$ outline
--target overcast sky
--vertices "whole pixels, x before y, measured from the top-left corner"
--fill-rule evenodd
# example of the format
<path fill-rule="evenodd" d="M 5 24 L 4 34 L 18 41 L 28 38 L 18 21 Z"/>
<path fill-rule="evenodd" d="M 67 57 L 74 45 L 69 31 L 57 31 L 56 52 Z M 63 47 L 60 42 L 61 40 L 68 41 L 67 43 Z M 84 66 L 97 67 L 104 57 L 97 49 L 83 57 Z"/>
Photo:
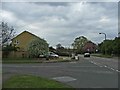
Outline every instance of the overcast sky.
<path fill-rule="evenodd" d="M 73 42 L 76 37 L 83 36 L 87 37 L 90 40 L 97 44 L 103 41 L 104 37 L 104 35 L 97 34 L 100 32 L 103 32 L 107 34 L 107 38 L 110 39 L 114 39 L 117 35 L 118 37 L 118 3 L 116 2 L 81 2 L 77 3 L 69 2 L 48 2 L 50 3 L 44 2 L 46 3 L 40 2 L 30 2 L 32 3 L 24 2 L 15 2 L 17 3 L 11 2 L 6 2 L 2 3 L 2 20 L 9 23 L 9 25 L 11 25 L 15 28 L 16 32 L 17 35 L 25 30 L 30 32 L 40 37 L 45 39 L 50 45 L 51 46 L 55 46 L 59 43 L 60 43 L 64 46 L 70 46 Z"/>

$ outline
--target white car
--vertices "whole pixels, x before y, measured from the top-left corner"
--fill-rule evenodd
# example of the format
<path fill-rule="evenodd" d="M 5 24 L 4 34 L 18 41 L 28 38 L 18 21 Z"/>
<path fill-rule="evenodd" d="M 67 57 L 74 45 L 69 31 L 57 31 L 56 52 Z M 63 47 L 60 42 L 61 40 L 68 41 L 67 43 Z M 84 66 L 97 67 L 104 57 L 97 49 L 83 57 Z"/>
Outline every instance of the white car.
<path fill-rule="evenodd" d="M 46 56 L 42 55 L 39 55 L 40 58 L 44 58 Z"/>
<path fill-rule="evenodd" d="M 90 57 L 90 53 L 84 53 L 84 57 Z"/>
<path fill-rule="evenodd" d="M 50 52 L 49 55 L 49 57 L 53 58 L 57 58 L 60 57 L 56 54 L 52 52 Z"/>
<path fill-rule="evenodd" d="M 60 57 L 58 55 L 53 53 L 54 54 L 50 54 L 51 57 Z"/>

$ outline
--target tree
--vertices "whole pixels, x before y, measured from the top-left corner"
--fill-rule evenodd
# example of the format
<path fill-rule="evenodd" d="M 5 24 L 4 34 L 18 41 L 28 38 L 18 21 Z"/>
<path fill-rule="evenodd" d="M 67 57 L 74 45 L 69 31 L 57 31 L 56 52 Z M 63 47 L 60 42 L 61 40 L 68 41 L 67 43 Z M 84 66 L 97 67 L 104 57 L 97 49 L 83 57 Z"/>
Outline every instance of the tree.
<path fill-rule="evenodd" d="M 61 44 L 57 44 L 56 47 L 56 49 L 64 49 L 64 48 Z"/>
<path fill-rule="evenodd" d="M 8 26 L 8 24 L 4 22 L 1 22 L 0 25 L 0 30 L 1 28 L 0 33 L 0 47 L 3 52 L 2 51 L 3 58 L 4 56 L 7 57 L 11 51 L 15 51 L 18 49 L 10 45 L 10 42 L 13 37 L 15 32 L 14 33 L 14 28 L 11 26 L 12 27 Z"/>
<path fill-rule="evenodd" d="M 88 40 L 86 37 L 82 36 L 75 38 L 74 42 L 72 44 L 74 50 L 75 48 L 76 52 L 77 53 L 81 53 L 82 51 L 82 49 L 84 46 L 86 42 L 87 44 Z"/>
<path fill-rule="evenodd" d="M 30 42 L 28 46 L 28 52 L 31 58 L 32 57 L 39 57 L 39 55 L 43 55 L 47 53 L 49 49 L 49 47 L 47 46 L 49 46 L 47 42 L 43 39 L 39 38 L 40 39 L 35 39 Z"/>
<path fill-rule="evenodd" d="M 120 37 L 120 32 L 118 32 L 118 37 Z"/>
<path fill-rule="evenodd" d="M 3 58 L 7 58 L 10 53 L 10 52 L 15 51 L 17 51 L 18 47 L 15 47 L 10 44 L 11 45 L 5 45 L 7 46 L 2 48 L 3 53 L 2 51 L 2 56 Z"/>
<path fill-rule="evenodd" d="M 12 26 L 10 28 L 7 23 L 3 22 L 1 22 L 0 27 L 1 31 L 0 34 L 0 38 L 1 42 L 0 40 L 0 45 L 4 46 L 8 45 L 12 38 L 13 38 L 14 34 L 15 34 L 14 29 Z"/>
<path fill-rule="evenodd" d="M 104 54 L 105 54 L 106 51 L 106 54 L 113 55 L 111 54 L 118 55 L 120 54 L 120 37 L 117 37 L 113 40 L 106 40 L 99 44 L 99 48 L 101 53 Z"/>
<path fill-rule="evenodd" d="M 49 48 L 50 53 L 51 52 L 56 52 L 56 48 L 55 50 L 51 45 Z"/>
<path fill-rule="evenodd" d="M 104 54 L 110 54 L 111 55 L 113 51 L 113 50 L 112 46 L 113 48 L 112 42 L 113 44 L 113 40 L 106 40 L 99 45 L 100 47 L 100 51 Z"/>
<path fill-rule="evenodd" d="M 119 56 L 120 54 L 120 37 L 116 37 L 113 41 L 112 45 L 113 43 L 113 54 L 115 54 Z"/>
<path fill-rule="evenodd" d="M 70 50 L 67 48 L 66 48 L 60 44 L 57 44 L 56 47 L 56 52 L 54 52 L 60 56 L 70 56 Z"/>

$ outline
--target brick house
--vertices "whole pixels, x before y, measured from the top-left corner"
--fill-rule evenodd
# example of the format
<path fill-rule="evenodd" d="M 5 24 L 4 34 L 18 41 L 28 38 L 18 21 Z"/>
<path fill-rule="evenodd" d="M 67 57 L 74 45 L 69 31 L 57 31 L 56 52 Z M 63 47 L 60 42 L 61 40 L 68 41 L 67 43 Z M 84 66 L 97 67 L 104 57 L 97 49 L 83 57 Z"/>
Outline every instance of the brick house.
<path fill-rule="evenodd" d="M 94 43 L 90 41 L 88 41 L 84 46 L 82 50 L 84 52 L 88 52 L 92 53 L 96 52 L 97 48 L 97 45 Z"/>

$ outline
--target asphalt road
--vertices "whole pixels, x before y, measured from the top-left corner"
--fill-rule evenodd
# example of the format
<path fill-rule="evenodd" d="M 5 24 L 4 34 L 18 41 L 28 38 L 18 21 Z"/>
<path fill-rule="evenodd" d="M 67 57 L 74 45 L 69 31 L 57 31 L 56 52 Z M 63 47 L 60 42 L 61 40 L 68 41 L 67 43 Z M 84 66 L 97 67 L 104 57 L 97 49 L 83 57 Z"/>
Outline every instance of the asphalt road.
<path fill-rule="evenodd" d="M 11 76 L 15 74 L 28 74 L 33 75 L 50 78 L 72 86 L 72 87 L 79 88 L 118 88 L 118 74 L 119 72 L 117 68 L 117 61 L 100 58 L 93 57 L 87 58 L 83 58 L 85 57 L 81 56 L 79 61 L 68 62 L 50 63 L 46 63 L 28 64 L 3 64 L 3 82 Z"/>

